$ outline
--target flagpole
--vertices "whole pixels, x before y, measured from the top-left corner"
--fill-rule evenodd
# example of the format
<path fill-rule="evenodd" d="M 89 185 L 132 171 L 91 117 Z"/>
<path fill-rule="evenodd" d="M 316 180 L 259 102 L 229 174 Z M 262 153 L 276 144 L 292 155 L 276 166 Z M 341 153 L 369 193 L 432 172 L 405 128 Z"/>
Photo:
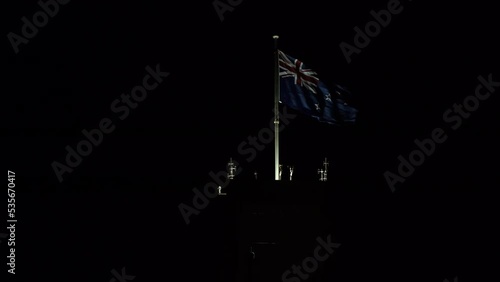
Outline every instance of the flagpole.
<path fill-rule="evenodd" d="M 273 35 L 274 43 L 274 61 L 275 59 L 274 66 L 274 110 L 275 116 L 274 120 L 275 146 L 275 180 L 280 180 L 279 165 L 279 108 L 280 92 L 279 69 L 278 39 L 280 37 L 277 35 Z"/>

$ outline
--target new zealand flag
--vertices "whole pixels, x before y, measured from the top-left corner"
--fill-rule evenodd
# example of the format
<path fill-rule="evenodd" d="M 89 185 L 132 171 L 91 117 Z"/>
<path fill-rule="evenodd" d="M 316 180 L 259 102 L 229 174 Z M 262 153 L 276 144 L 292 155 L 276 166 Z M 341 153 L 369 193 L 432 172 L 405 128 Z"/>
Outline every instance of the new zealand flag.
<path fill-rule="evenodd" d="M 278 50 L 279 54 L 280 94 L 280 101 L 289 107 L 317 119 L 322 122 L 339 125 L 347 123 L 353 123 L 357 116 L 358 110 L 347 104 L 346 99 L 350 93 L 343 87 L 336 85 L 330 91 L 323 82 L 319 80 L 315 72 L 307 68 L 302 62 L 287 55 Z"/>

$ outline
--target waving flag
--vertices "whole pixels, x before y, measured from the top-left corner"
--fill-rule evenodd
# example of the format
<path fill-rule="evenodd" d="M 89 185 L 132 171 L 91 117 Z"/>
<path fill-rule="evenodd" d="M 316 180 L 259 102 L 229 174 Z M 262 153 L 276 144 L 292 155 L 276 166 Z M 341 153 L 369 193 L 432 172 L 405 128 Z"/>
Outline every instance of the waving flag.
<path fill-rule="evenodd" d="M 337 84 L 330 91 L 323 82 L 318 79 L 317 73 L 306 67 L 301 61 L 294 58 L 279 51 L 280 98 L 280 101 L 289 107 L 319 120 L 319 121 L 337 125 L 355 122 L 358 110 L 347 104 L 346 99 L 350 93 L 345 89 Z"/>

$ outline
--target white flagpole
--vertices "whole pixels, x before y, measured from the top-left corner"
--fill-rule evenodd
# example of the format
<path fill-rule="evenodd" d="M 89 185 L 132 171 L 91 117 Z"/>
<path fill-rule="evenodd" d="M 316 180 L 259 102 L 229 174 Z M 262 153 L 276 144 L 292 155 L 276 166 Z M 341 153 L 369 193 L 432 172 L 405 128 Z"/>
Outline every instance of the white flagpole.
<path fill-rule="evenodd" d="M 274 43 L 274 54 L 275 58 L 274 75 L 274 96 L 275 100 L 274 109 L 275 117 L 274 122 L 275 140 L 275 180 L 281 180 L 280 177 L 279 164 L 280 166 L 279 159 L 279 111 L 280 89 L 279 66 L 278 42 L 279 35 L 273 35 Z"/>

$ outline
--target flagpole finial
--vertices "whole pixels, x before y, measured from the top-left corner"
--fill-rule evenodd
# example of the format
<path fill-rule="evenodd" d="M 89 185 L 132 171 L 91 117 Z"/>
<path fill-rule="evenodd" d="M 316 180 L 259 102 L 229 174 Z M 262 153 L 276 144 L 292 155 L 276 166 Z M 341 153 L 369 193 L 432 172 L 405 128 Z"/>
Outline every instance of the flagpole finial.
<path fill-rule="evenodd" d="M 280 37 L 277 35 L 273 35 L 273 39 L 278 39 Z"/>

